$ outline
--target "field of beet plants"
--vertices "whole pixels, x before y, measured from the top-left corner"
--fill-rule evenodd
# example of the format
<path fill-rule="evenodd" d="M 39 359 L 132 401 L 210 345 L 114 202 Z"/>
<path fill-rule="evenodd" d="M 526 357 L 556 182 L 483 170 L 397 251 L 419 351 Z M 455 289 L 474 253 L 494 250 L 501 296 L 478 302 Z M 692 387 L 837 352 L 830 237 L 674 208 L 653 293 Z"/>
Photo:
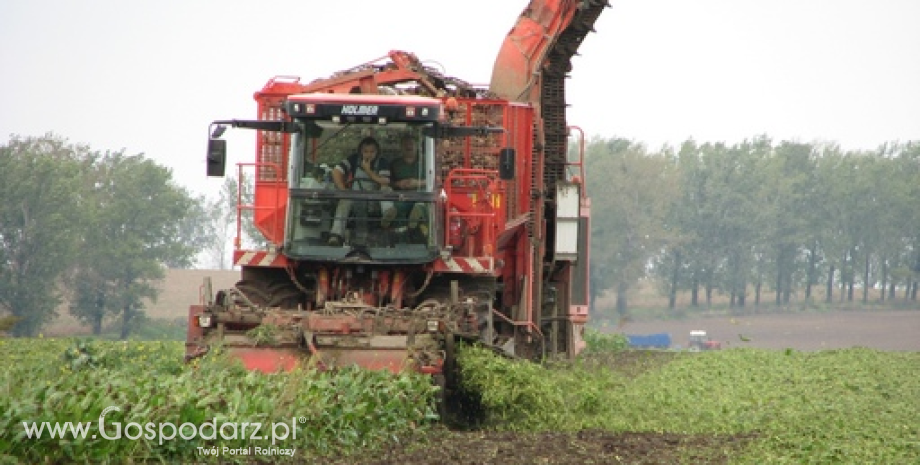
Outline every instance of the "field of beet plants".
<path fill-rule="evenodd" d="M 189 365 L 183 363 L 184 347 L 178 342 L 127 342 L 32 339 L 0 339 L 0 359 L 4 365 L 0 380 L 0 462 L 80 461 L 100 462 L 107 459 L 164 460 L 173 463 L 195 461 L 216 457 L 224 461 L 262 459 L 273 462 L 316 456 L 367 447 L 404 436 L 437 418 L 430 406 L 434 387 L 422 376 L 400 376 L 350 369 L 323 376 L 307 370 L 290 374 L 264 375 L 248 372 L 220 357 L 206 358 Z M 71 430 L 54 438 L 49 432 L 51 425 L 63 425 L 88 424 L 85 437 L 74 438 Z M 118 407 L 106 413 L 100 426 L 100 416 L 108 407 Z M 46 424 L 41 438 L 34 430 Z"/>
<path fill-rule="evenodd" d="M 501 358 L 483 349 L 463 348 L 460 352 L 464 383 L 482 410 L 474 432 L 447 429 L 439 422 L 434 407 L 435 389 L 427 378 L 348 369 L 322 374 L 307 369 L 293 373 L 266 375 L 250 373 L 216 355 L 185 366 L 182 345 L 175 342 L 119 342 L 66 339 L 0 339 L 0 463 L 140 462 L 307 463 L 548 463 L 804 463 L 907 464 L 920 462 L 920 352 L 881 352 L 863 348 L 811 352 L 741 349 L 697 353 L 624 350 L 618 337 L 591 335 L 590 351 L 576 361 L 538 365 Z"/>

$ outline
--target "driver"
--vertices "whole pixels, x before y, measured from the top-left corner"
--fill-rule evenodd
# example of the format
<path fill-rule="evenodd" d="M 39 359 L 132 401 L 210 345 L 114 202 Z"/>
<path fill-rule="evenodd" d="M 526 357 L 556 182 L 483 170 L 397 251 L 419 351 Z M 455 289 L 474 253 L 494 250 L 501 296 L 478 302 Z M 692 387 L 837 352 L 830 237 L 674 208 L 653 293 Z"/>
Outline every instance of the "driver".
<path fill-rule="evenodd" d="M 386 160 L 380 156 L 380 144 L 372 137 L 366 137 L 359 142 L 357 152 L 338 163 L 332 171 L 332 179 L 337 189 L 346 190 L 377 190 L 388 187 L 390 183 L 390 172 Z M 329 245 L 337 246 L 342 244 L 342 235 L 346 219 L 350 215 L 353 199 L 341 199 L 337 207 L 333 224 L 330 232 Z M 392 209 L 391 202 L 383 202 L 383 212 Z"/>

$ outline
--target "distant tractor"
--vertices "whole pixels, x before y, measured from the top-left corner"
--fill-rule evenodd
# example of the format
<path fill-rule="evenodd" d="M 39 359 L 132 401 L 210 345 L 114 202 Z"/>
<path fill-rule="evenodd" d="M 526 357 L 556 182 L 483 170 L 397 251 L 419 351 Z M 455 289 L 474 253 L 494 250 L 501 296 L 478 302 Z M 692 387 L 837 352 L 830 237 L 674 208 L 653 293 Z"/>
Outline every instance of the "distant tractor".
<path fill-rule="evenodd" d="M 692 350 L 717 350 L 721 349 L 721 342 L 709 339 L 706 331 L 702 330 L 692 330 L 690 334 L 689 347 Z"/>

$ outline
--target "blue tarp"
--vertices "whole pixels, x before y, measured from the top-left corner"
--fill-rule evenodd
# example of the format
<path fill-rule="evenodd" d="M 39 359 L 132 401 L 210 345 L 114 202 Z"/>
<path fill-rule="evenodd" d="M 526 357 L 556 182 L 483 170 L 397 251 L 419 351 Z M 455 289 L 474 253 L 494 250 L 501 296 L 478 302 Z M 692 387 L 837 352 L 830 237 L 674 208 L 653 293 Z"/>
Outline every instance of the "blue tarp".
<path fill-rule="evenodd" d="M 659 334 L 641 335 L 626 335 L 629 345 L 636 348 L 669 348 L 671 345 L 671 337 L 669 333 L 657 333 Z"/>

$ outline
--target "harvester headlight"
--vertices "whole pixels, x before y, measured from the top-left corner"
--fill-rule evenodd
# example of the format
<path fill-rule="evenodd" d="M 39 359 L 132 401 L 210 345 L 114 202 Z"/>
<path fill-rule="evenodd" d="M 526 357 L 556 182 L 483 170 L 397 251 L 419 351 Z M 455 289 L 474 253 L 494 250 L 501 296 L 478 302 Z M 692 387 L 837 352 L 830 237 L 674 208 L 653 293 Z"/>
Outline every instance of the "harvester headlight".
<path fill-rule="evenodd" d="M 198 315 L 198 322 L 200 327 L 205 328 L 211 327 L 212 323 L 212 317 L 210 314 L 204 313 L 206 314 L 202 314 Z"/>
<path fill-rule="evenodd" d="M 427 328 L 429 332 L 437 332 L 439 329 L 439 321 L 437 320 L 428 320 L 427 323 Z"/>

